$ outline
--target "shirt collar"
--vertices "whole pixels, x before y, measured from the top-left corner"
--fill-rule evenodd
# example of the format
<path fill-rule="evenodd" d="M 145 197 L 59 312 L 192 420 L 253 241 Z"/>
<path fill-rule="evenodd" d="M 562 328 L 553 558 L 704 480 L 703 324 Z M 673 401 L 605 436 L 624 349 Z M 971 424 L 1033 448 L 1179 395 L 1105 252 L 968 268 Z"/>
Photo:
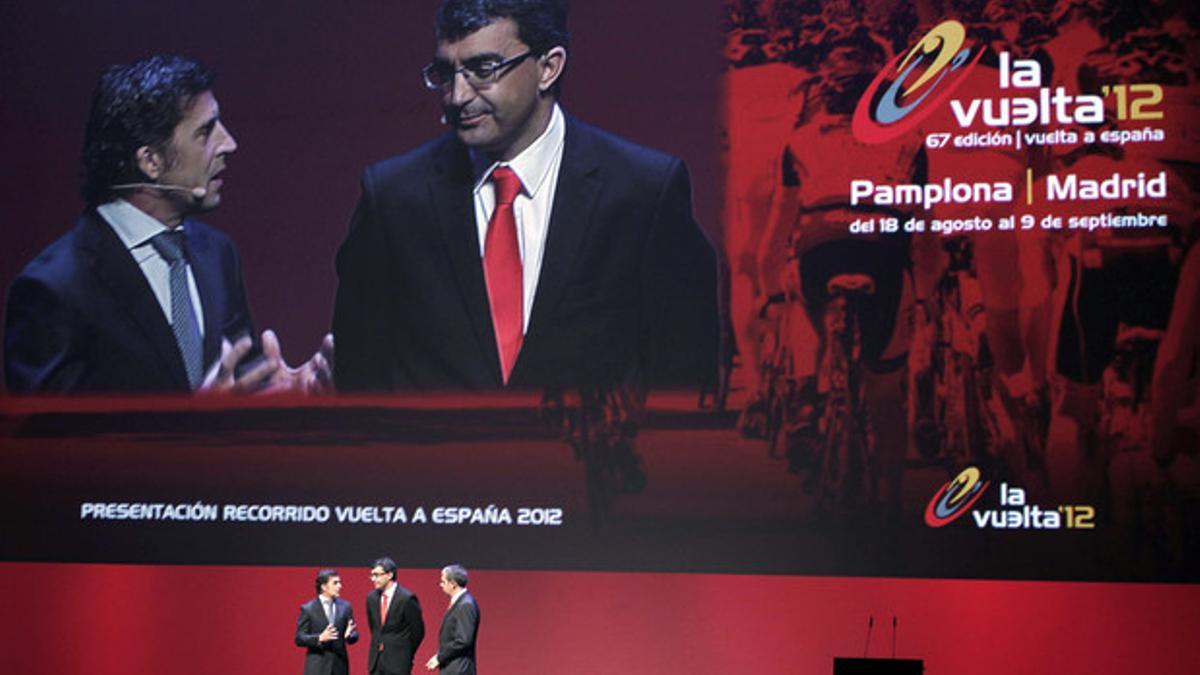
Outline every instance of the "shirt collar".
<path fill-rule="evenodd" d="M 97 207 L 97 211 L 111 226 L 127 249 L 131 250 L 148 243 L 151 238 L 163 232 L 169 231 L 167 227 L 160 222 L 139 209 L 124 199 L 117 199 Z M 182 232 L 183 224 L 179 227 Z"/>
<path fill-rule="evenodd" d="M 476 192 L 489 179 L 492 172 L 497 166 L 505 165 L 512 169 L 521 180 L 523 190 L 530 198 L 534 198 L 542 187 L 547 185 L 547 181 L 556 156 L 561 156 L 565 135 L 565 119 L 557 102 L 553 107 L 551 118 L 546 130 L 528 147 L 509 162 L 496 162 L 485 164 L 485 160 L 476 152 L 471 153 L 477 179 L 474 188 Z"/>
<path fill-rule="evenodd" d="M 466 588 L 460 587 L 450 596 L 450 601 L 449 605 L 453 606 L 458 599 L 466 592 Z"/>

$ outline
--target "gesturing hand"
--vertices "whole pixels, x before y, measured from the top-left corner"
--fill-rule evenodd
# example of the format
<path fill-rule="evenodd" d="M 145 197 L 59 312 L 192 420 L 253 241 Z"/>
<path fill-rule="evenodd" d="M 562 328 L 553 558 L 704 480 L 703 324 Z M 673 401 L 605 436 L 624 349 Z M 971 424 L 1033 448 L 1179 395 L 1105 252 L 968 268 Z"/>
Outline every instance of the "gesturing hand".
<path fill-rule="evenodd" d="M 267 358 L 250 370 L 239 377 L 236 372 L 237 365 L 245 358 L 252 348 L 252 342 L 249 336 L 243 336 L 231 345 L 228 339 L 222 337 L 221 356 L 208 372 L 198 391 L 202 393 L 248 393 L 256 391 L 273 378 L 279 369 L 281 360 Z"/>
<path fill-rule="evenodd" d="M 282 357 L 279 340 L 273 331 L 267 329 L 262 336 L 263 352 L 268 361 L 278 363 L 280 367 L 272 373 L 266 392 L 322 393 L 333 390 L 334 337 L 326 333 L 318 350 L 308 361 L 296 368 L 289 367 Z"/>

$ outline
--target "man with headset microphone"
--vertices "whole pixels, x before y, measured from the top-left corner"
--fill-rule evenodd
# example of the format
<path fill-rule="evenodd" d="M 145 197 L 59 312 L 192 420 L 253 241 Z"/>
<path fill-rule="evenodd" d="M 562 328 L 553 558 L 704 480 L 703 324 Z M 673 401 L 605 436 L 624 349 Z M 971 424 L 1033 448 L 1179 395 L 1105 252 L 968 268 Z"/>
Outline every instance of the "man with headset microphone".
<path fill-rule="evenodd" d="M 212 89 L 213 75 L 202 65 L 178 56 L 153 56 L 130 65 L 112 66 L 101 76 L 92 100 L 83 147 L 85 211 L 74 228 L 31 261 L 14 282 L 8 293 L 4 348 L 7 387 L 11 393 L 52 392 L 240 391 L 319 391 L 332 383 L 333 338 L 327 335 L 318 353 L 298 368 L 287 367 L 273 331 L 262 333 L 261 358 L 248 358 L 257 348 L 235 247 L 230 237 L 190 216 L 215 209 L 221 202 L 222 170 L 238 145 L 221 120 Z"/>

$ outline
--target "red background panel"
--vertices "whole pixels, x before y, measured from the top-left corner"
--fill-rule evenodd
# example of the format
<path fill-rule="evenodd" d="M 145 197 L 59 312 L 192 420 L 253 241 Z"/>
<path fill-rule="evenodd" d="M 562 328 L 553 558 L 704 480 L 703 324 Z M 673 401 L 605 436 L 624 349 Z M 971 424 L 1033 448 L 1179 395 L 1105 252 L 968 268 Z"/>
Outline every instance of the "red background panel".
<path fill-rule="evenodd" d="M 511 572 L 475 570 L 470 583 L 483 611 L 478 654 L 482 672 L 599 675 L 654 673 L 831 673 L 833 656 L 862 656 L 868 615 L 876 617 L 869 655 L 882 658 L 891 654 L 891 616 L 898 616 L 897 657 L 924 659 L 929 675 L 1038 673 L 1112 675 L 1131 673 L 1200 673 L 1200 586 L 620 573 Z M 0 658 L 0 672 L 12 674 L 69 673 L 107 675 L 301 672 L 304 654 L 291 641 L 299 605 L 310 598 L 315 569 L 292 567 L 181 567 L 0 563 L 0 573 L 8 580 L 9 646 Z M 437 569 L 401 569 L 398 578 L 422 599 L 428 635 L 417 654 L 421 664 L 433 653 L 445 599 L 437 588 Z M 361 612 L 370 585 L 366 567 L 343 570 L 344 596 Z M 365 645 L 350 647 L 352 672 L 365 672 Z"/>

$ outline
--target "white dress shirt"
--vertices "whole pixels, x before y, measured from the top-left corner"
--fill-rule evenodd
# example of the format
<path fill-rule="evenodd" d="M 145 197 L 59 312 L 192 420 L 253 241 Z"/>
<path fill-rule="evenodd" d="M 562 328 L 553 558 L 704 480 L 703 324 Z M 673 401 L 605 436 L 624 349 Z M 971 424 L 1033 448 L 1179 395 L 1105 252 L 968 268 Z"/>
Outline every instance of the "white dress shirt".
<path fill-rule="evenodd" d="M 112 228 L 138 265 L 149 284 L 164 314 L 168 324 L 172 323 L 169 274 L 169 263 L 163 259 L 151 243 L 152 237 L 169 230 L 166 226 L 125 200 L 119 199 L 97 206 L 97 211 Z M 202 305 L 190 263 L 186 268 L 190 296 L 201 337 L 204 338 L 204 318 Z"/>
<path fill-rule="evenodd" d="M 565 118 L 556 103 L 547 129 L 532 144 L 509 162 L 484 165 L 478 155 L 473 154 L 477 179 L 474 190 L 475 212 L 481 259 L 484 251 L 489 221 L 495 206 L 495 190 L 490 178 L 492 171 L 498 166 L 507 166 L 521 179 L 522 189 L 513 204 L 523 276 L 523 333 L 528 330 L 530 315 L 534 302 L 563 153 L 565 134 Z"/>

